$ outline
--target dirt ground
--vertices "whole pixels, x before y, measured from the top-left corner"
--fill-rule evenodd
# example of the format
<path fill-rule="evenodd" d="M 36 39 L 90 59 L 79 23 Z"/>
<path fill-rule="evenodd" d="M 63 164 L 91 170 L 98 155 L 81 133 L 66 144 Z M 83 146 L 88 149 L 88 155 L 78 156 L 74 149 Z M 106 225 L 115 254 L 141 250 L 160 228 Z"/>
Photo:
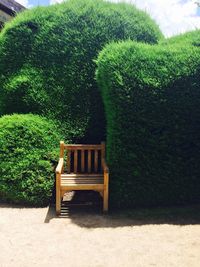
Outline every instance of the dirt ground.
<path fill-rule="evenodd" d="M 98 209 L 85 210 L 84 206 L 80 208 L 64 206 L 62 209 L 62 214 L 59 218 L 54 214 L 55 207 L 39 208 L 25 208 L 14 206 L 0 204 L 0 267 L 8 267 L 54 266 L 79 267 L 144 267 L 148 266 L 171 267 L 200 267 L 200 216 L 195 216 L 200 210 L 200 206 L 193 208 L 188 207 L 186 213 L 179 212 L 179 209 L 171 210 L 154 210 L 149 212 L 148 210 L 140 210 L 134 213 L 127 212 L 123 214 L 102 215 Z"/>

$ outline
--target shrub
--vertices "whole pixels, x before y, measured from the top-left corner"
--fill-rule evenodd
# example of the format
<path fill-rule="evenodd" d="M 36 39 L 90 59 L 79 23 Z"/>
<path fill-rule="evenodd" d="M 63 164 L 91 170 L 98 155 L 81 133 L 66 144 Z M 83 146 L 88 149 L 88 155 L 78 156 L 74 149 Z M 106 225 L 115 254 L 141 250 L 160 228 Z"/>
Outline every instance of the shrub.
<path fill-rule="evenodd" d="M 54 180 L 53 164 L 58 157 L 59 142 L 62 138 L 62 136 L 58 131 L 55 123 L 37 115 L 27 114 L 29 115 L 15 115 L 7 115 L 0 118 L 0 199 L 6 201 L 17 203 L 41 206 L 48 204 L 52 191 Z"/>
<path fill-rule="evenodd" d="M 93 60 L 106 43 L 115 40 L 130 39 L 150 43 L 156 43 L 161 36 L 158 26 L 152 21 L 148 15 L 127 4 L 116 4 L 98 0 L 70 0 L 65 3 L 48 7 L 41 7 L 24 12 L 8 23 L 2 32 L 0 38 L 0 84 L 1 114 L 7 114 L 15 112 L 20 113 L 32 112 L 60 120 L 67 130 L 75 137 L 85 137 L 85 141 L 97 142 L 103 139 L 105 123 L 101 98 L 94 79 L 95 67 Z"/>
<path fill-rule="evenodd" d="M 107 156 L 111 171 L 111 202 L 113 206 L 125 207 L 175 204 L 200 201 L 200 182 L 199 178 L 200 168 L 200 93 L 199 76 L 200 56 L 199 49 L 183 42 L 183 46 L 172 38 L 172 46 L 169 39 L 165 44 L 152 46 L 129 41 L 116 44 L 114 43 L 107 46 L 100 54 L 97 61 L 97 79 L 102 92 L 105 107 L 107 123 Z"/>
<path fill-rule="evenodd" d="M 185 44 L 186 45 L 190 45 L 198 47 L 200 46 L 200 30 L 195 30 L 182 34 L 166 39 L 162 39 L 160 43 L 160 44 L 165 45 L 170 44 L 168 45 L 173 45 L 173 46 L 178 44 L 178 45 L 182 44 L 181 45 Z"/>

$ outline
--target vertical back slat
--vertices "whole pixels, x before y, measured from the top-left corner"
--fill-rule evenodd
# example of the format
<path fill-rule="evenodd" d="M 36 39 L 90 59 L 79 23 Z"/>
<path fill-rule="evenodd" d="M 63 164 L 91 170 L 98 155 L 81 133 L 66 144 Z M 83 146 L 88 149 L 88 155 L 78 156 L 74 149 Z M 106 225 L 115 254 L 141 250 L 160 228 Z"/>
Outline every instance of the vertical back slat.
<path fill-rule="evenodd" d="M 67 170 L 70 174 L 71 170 L 71 150 L 68 150 L 67 157 Z"/>
<path fill-rule="evenodd" d="M 95 150 L 94 153 L 94 171 L 97 172 L 98 170 L 98 150 Z"/>
<path fill-rule="evenodd" d="M 89 148 L 88 153 L 88 173 L 91 173 L 91 151 Z"/>
<path fill-rule="evenodd" d="M 77 173 L 78 157 L 78 150 L 75 150 L 74 153 L 74 173 Z"/>
<path fill-rule="evenodd" d="M 81 151 L 81 172 L 84 172 L 85 170 L 85 151 L 83 148 Z"/>

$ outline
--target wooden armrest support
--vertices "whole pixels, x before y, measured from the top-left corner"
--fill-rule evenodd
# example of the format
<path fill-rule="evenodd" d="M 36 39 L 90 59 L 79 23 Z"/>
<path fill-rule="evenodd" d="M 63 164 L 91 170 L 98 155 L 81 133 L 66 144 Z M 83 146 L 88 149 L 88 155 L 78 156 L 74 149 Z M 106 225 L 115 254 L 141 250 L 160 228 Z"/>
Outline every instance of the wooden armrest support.
<path fill-rule="evenodd" d="M 62 158 L 60 158 L 57 166 L 56 171 L 57 174 L 61 174 L 62 172 L 63 165 L 64 163 L 64 159 Z"/>
<path fill-rule="evenodd" d="M 102 164 L 103 170 L 105 173 L 109 173 L 109 169 L 105 160 L 105 158 L 102 159 Z"/>

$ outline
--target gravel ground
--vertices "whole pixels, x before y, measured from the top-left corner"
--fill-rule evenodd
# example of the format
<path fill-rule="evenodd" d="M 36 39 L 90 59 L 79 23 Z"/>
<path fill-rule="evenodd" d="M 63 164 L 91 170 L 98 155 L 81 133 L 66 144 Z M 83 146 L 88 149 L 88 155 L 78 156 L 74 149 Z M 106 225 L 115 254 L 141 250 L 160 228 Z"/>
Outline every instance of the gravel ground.
<path fill-rule="evenodd" d="M 39 266 L 57 267 L 61 266 L 74 267 L 138 267 L 154 266 L 165 267 L 200 267 L 200 216 L 193 218 L 196 213 L 195 210 L 200 210 L 199 206 L 191 209 L 187 207 L 187 212 L 186 216 L 175 212 L 158 210 L 149 213 L 148 210 L 141 210 L 135 213 L 103 215 L 97 210 L 84 210 L 84 206 L 76 210 L 76 206 L 72 207 L 63 207 L 62 214 L 59 218 L 55 216 L 54 207 L 46 208 L 25 208 L 17 206 L 6 205 L 0 204 L 0 267 L 24 267 Z"/>

